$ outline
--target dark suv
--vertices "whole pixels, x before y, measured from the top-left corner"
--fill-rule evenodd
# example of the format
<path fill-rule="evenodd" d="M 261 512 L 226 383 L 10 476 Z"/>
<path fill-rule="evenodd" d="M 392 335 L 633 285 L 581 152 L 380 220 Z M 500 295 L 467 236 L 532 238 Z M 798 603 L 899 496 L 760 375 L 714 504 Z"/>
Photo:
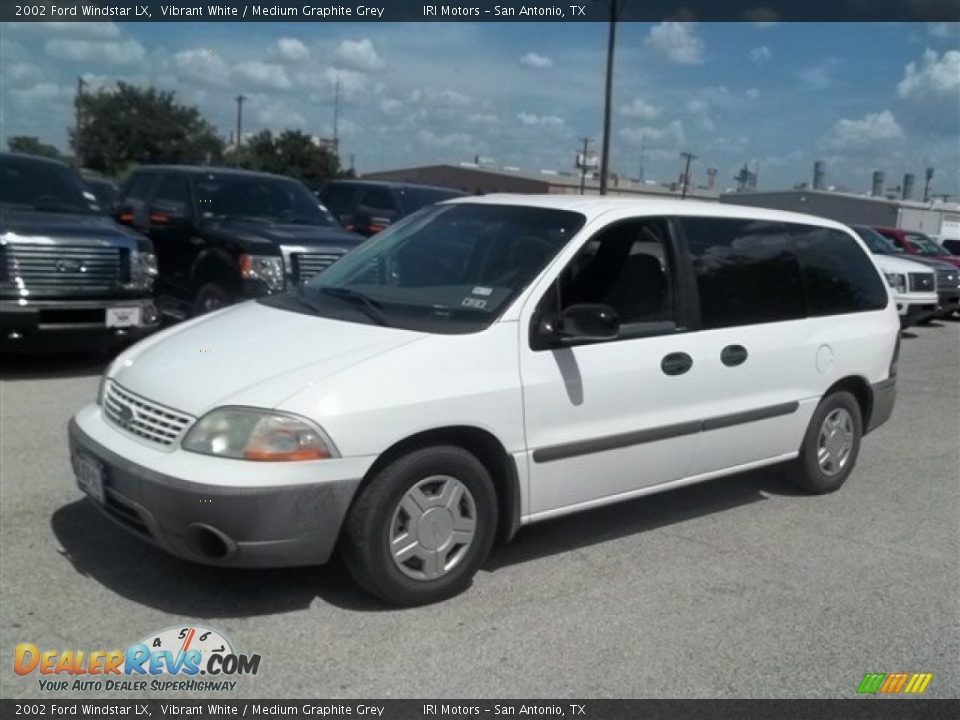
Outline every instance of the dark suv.
<path fill-rule="evenodd" d="M 158 300 L 164 313 L 179 318 L 214 310 L 240 300 L 281 292 L 311 279 L 364 239 L 343 229 L 303 184 L 287 177 L 223 168 L 180 166 L 145 166 L 136 170 L 122 185 L 119 202 L 114 208 L 115 218 L 144 232 L 155 244 L 159 264 Z"/>
<path fill-rule="evenodd" d="M 156 261 L 150 241 L 138 234 L 117 226 L 101 208 L 75 171 L 61 162 L 25 155 L 0 153 L 0 345 L 5 351 L 22 349 L 110 347 L 141 336 L 157 328 L 159 315 L 151 297 Z"/>
<path fill-rule="evenodd" d="M 396 182 L 349 180 L 335 180 L 325 184 L 317 193 L 324 206 L 335 215 L 344 228 L 365 236 L 371 236 L 403 217 L 423 207 L 452 198 L 466 196 L 464 192 L 452 189 Z"/>

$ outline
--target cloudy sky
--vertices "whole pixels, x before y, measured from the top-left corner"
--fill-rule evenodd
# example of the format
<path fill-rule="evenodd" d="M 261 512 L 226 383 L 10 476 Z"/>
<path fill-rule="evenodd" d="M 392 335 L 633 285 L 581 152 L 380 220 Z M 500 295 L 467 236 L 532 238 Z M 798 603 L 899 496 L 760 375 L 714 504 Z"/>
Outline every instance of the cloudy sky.
<path fill-rule="evenodd" d="M 345 159 L 353 153 L 358 172 L 431 163 L 468 161 L 478 154 L 523 170 L 571 169 L 580 136 L 600 137 L 606 27 L 602 24 L 487 24 L 85 23 L 7 24 L 0 27 L 0 123 L 4 137 L 28 133 L 64 149 L 78 74 L 95 86 L 122 80 L 176 90 L 180 100 L 197 105 L 225 137 L 235 127 L 235 94 L 246 94 L 245 130 L 300 128 L 318 136 L 331 133 L 334 84 L 339 77 L 343 95 L 341 141 Z M 612 163 L 617 172 L 660 180 L 672 180 L 679 173 L 681 149 L 698 155 L 694 170 L 699 183 L 708 167 L 717 167 L 724 188 L 742 163 L 759 161 L 761 188 L 782 188 L 810 178 L 813 160 L 827 161 L 829 183 L 866 190 L 873 169 L 885 169 L 889 185 L 898 184 L 903 174 L 936 167 L 936 192 L 957 194 L 960 187 L 960 25 L 944 23 L 908 24 L 628 23 L 620 26 L 616 69 Z"/>

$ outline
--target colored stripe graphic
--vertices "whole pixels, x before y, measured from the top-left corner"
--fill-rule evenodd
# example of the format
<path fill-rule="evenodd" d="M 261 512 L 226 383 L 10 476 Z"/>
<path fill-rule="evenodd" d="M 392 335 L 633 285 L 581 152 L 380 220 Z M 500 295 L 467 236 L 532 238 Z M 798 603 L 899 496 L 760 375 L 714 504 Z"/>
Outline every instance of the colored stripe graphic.
<path fill-rule="evenodd" d="M 902 693 L 911 694 L 923 694 L 933 677 L 933 673 L 901 673 L 866 673 L 857 688 L 856 692 L 862 694 L 898 694 Z"/>

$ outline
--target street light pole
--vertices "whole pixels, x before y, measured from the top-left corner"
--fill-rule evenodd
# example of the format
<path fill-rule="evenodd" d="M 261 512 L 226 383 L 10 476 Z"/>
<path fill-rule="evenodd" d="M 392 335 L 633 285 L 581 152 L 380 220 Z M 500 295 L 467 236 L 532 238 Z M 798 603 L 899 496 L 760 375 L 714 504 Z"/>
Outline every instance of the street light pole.
<path fill-rule="evenodd" d="M 82 77 L 77 77 L 77 90 L 75 100 L 75 122 L 74 145 L 74 152 L 75 156 L 74 161 L 78 169 L 83 167 L 82 140 L 81 136 L 83 123 L 82 106 L 82 97 L 84 92 L 84 88 L 86 83 Z"/>
<path fill-rule="evenodd" d="M 619 7 L 619 0 L 610 0 L 610 13 L 606 70 L 604 109 L 603 132 L 601 159 L 599 193 L 604 196 L 607 192 L 607 179 L 609 171 L 609 161 L 612 94 L 614 58 L 616 35 L 616 25 Z"/>
<path fill-rule="evenodd" d="M 696 159 L 696 156 L 688 152 L 681 152 L 681 157 L 685 159 L 685 167 L 683 179 L 682 192 L 681 199 L 685 199 L 687 194 L 689 183 L 689 173 L 692 160 Z"/>
<path fill-rule="evenodd" d="M 237 118 L 236 141 L 236 147 L 239 148 L 242 140 L 242 107 L 243 103 L 247 98 L 241 94 L 235 97 L 237 104 Z"/>

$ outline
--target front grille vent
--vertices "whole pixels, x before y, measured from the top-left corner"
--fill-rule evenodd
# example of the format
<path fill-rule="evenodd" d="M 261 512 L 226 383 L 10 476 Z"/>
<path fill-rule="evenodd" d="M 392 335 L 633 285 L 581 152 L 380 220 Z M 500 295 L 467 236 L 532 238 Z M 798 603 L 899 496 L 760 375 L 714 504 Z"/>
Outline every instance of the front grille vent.
<path fill-rule="evenodd" d="M 194 418 L 189 415 L 166 407 L 141 397 L 127 390 L 112 380 L 107 380 L 103 402 L 103 409 L 105 416 L 110 422 L 131 434 L 162 446 L 168 447 L 177 441 Z"/>

